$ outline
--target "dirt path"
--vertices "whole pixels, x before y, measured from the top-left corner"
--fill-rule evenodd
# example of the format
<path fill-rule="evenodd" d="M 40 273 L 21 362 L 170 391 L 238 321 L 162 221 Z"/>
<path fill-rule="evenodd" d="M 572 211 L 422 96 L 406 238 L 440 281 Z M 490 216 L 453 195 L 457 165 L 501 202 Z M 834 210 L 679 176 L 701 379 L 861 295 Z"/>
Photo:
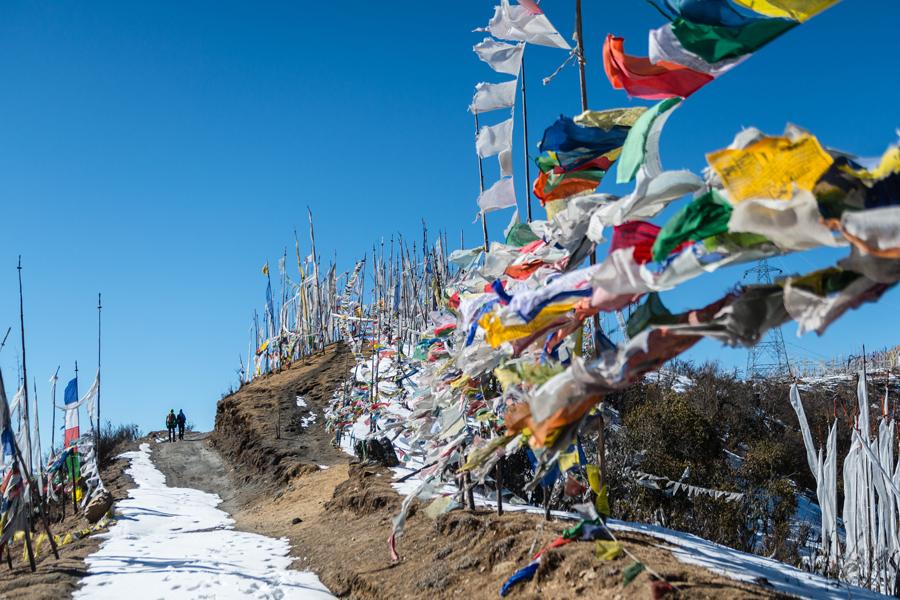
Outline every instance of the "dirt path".
<path fill-rule="evenodd" d="M 165 475 L 167 485 L 174 487 L 183 487 L 197 489 L 205 492 L 218 494 L 223 501 L 219 508 L 224 511 L 232 514 L 239 508 L 236 497 L 235 487 L 229 473 L 229 469 L 219 453 L 210 443 L 209 433 L 187 432 L 184 440 L 172 443 L 164 442 L 153 444 L 152 462 Z"/>

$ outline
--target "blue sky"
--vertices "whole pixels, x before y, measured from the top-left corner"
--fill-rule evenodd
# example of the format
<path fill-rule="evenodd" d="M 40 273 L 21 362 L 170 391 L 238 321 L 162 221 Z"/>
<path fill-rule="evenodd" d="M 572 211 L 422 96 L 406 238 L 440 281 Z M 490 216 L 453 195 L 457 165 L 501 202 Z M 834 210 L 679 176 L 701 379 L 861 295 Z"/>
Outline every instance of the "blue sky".
<path fill-rule="evenodd" d="M 15 332 L 0 358 L 10 394 L 14 386 L 18 353 L 16 257 L 24 255 L 29 379 L 36 378 L 44 423 L 50 421 L 47 380 L 59 364 L 64 381 L 78 359 L 85 390 L 96 368 L 96 293 L 104 295 L 103 418 L 158 429 L 168 408 L 183 408 L 200 429 L 211 428 L 219 395 L 234 381 L 239 353 L 246 352 L 248 319 L 265 294 L 260 266 L 292 244 L 296 226 L 306 254 L 305 209 L 315 214 L 319 251 L 346 266 L 384 235 L 419 236 L 421 219 L 470 245 L 480 237 L 480 225 L 472 223 L 478 186 L 471 115 L 466 112 L 475 82 L 503 80 L 470 52 L 483 35 L 470 32 L 490 18 L 493 2 L 427 3 L 345 2 L 341 4 L 298 2 L 10 2 L 0 3 L 0 201 L 3 228 L 0 240 L 0 335 L 11 325 Z M 687 101 L 669 121 L 661 144 L 665 167 L 702 169 L 704 153 L 725 146 L 743 125 L 777 133 L 790 121 L 814 131 L 825 144 L 867 156 L 880 154 L 895 138 L 897 85 L 892 63 L 900 2 L 848 0 L 792 31 Z M 611 89 L 602 72 L 600 47 L 607 31 L 626 37 L 626 51 L 645 55 L 648 30 L 661 24 L 661 16 L 645 2 L 585 2 L 585 28 L 590 106 L 599 109 L 643 103 Z M 791 354 L 815 358 L 896 344 L 900 293 L 893 289 L 879 303 L 848 314 L 822 337 L 795 338 L 793 326 L 784 330 Z M 529 46 L 526 57 L 531 144 L 560 113 L 575 114 L 580 108 L 576 69 L 568 67 L 547 87 L 540 84 L 566 56 L 559 50 Z M 673 309 L 706 304 L 741 279 L 741 266 L 696 282 L 664 297 Z M 820 251 L 773 261 L 786 272 L 807 271 L 833 262 L 842 252 Z M 688 357 L 698 361 L 712 357 L 742 368 L 747 353 L 704 341 Z M 573 0 L 546 0 L 541 6 L 567 38 L 573 27 Z M 489 214 L 489 227 L 496 240 L 510 214 Z M 516 122 L 516 175 L 522 177 L 521 122 Z M 624 191 L 606 181 L 600 190 Z"/>

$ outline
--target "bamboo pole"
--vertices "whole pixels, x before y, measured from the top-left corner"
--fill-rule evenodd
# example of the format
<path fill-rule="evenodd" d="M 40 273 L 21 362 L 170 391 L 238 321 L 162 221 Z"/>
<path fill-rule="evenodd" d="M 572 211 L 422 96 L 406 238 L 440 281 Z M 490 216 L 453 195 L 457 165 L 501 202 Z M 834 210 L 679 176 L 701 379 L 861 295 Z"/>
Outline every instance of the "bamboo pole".
<path fill-rule="evenodd" d="M 526 89 L 525 62 L 525 48 L 523 45 L 521 68 L 520 66 L 521 87 L 522 109 L 523 131 L 524 149 L 523 149 L 525 169 L 525 183 L 526 193 L 525 197 L 526 205 L 527 222 L 532 223 L 531 182 L 530 173 L 529 146 Z"/>
<path fill-rule="evenodd" d="M 23 418 L 25 430 L 25 440 L 29 461 L 25 475 L 30 478 L 32 465 L 31 446 L 31 439 L 29 415 L 29 404 L 27 380 L 27 372 L 24 319 L 24 308 L 22 278 L 21 254 L 19 256 L 17 269 L 18 273 L 20 316 L 21 349 L 22 387 L 24 395 L 23 398 Z"/>

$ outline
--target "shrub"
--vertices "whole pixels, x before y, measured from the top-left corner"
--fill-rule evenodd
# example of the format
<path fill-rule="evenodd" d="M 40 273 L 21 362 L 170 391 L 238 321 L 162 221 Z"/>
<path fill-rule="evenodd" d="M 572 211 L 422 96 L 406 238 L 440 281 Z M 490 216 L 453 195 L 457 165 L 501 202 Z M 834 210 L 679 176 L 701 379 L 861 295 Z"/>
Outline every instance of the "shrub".
<path fill-rule="evenodd" d="M 99 442 L 99 466 L 101 470 L 109 466 L 119 454 L 127 449 L 128 445 L 140 438 L 142 434 L 139 428 L 136 424 L 122 424 L 115 426 L 108 420 L 105 425 L 101 428 Z"/>

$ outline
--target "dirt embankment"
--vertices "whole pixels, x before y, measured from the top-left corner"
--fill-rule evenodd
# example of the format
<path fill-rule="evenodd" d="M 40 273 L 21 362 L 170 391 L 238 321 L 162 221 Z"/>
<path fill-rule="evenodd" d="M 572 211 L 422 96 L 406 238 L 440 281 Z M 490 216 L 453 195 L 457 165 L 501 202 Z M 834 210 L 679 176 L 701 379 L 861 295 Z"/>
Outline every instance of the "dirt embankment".
<path fill-rule="evenodd" d="M 431 519 L 416 502 L 398 547 L 402 560 L 392 564 L 386 542 L 401 499 L 391 486 L 390 471 L 349 461 L 350 457 L 332 448 L 320 415 L 336 388 L 345 381 L 352 363 L 349 351 L 334 346 L 323 354 L 306 360 L 284 372 L 257 380 L 220 402 L 213 441 L 231 465 L 239 500 L 234 516 L 240 528 L 290 539 L 299 569 L 313 569 L 336 596 L 359 599 L 496 598 L 501 585 L 515 571 L 526 564 L 534 551 L 558 536 L 569 523 L 545 522 L 542 518 L 527 514 L 456 511 Z M 581 542 L 548 551 L 534 580 L 511 591 L 511 598 L 661 598 L 647 574 L 642 574 L 627 589 L 622 586 L 622 571 L 632 562 L 625 558 L 603 562 L 594 557 L 594 543 Z M 777 596 L 766 589 L 743 585 L 703 569 L 680 563 L 653 538 L 635 534 L 622 535 L 623 544 L 689 598 L 769 598 Z M 305 428 L 299 422 L 313 410 L 318 418 Z M 296 395 L 303 397 L 307 407 L 296 406 Z M 281 412 L 280 436 L 276 436 L 279 407 Z"/>
<path fill-rule="evenodd" d="M 42 542 L 36 556 L 37 572 L 31 573 L 22 541 L 13 545 L 13 570 L 8 569 L 5 556 L 0 564 L 0 599 L 55 600 L 70 597 L 77 588 L 80 579 L 86 575 L 85 557 L 96 551 L 101 541 L 97 535 L 106 529 L 101 529 L 59 547 L 60 560 L 56 560 L 47 541 Z M 116 501 L 126 498 L 129 490 L 134 486 L 133 480 L 124 472 L 129 463 L 123 459 L 117 459 L 101 474 L 104 484 Z M 77 533 L 89 527 L 89 523 L 80 515 L 73 515 L 72 506 L 68 505 L 64 517 L 59 507 L 50 507 L 50 529 L 54 535 L 64 539 L 70 533 L 74 539 Z M 40 536 L 44 527 L 38 522 L 34 536 Z M 128 449 L 120 448 L 117 454 Z"/>

